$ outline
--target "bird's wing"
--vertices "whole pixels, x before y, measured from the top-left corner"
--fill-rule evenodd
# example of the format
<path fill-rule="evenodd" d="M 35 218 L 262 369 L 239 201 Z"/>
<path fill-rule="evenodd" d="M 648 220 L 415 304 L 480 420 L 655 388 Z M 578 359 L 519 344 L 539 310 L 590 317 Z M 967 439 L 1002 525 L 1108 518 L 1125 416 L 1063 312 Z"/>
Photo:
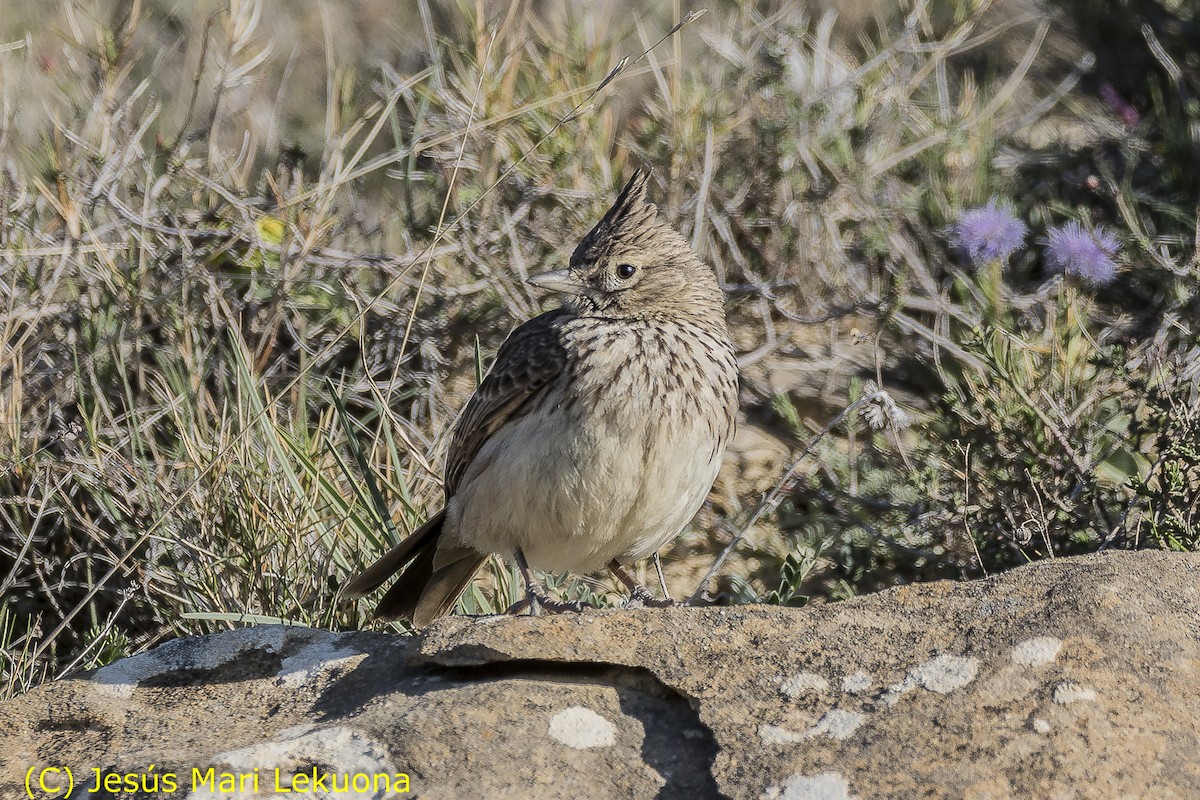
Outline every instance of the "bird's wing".
<path fill-rule="evenodd" d="M 489 372 L 469 401 L 455 429 L 449 450 L 444 483 L 447 496 L 453 496 L 467 468 L 490 436 L 508 421 L 520 415 L 526 404 L 546 388 L 566 369 L 568 358 L 560 337 L 561 323 L 571 315 L 566 309 L 558 309 L 538 316 L 516 328 L 503 343 Z"/>

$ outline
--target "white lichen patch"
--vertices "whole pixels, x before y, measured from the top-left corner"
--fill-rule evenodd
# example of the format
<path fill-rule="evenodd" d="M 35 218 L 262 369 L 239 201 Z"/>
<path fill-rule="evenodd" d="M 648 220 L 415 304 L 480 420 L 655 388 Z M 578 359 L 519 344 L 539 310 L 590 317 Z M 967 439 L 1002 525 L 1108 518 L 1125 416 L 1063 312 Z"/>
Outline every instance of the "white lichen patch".
<path fill-rule="evenodd" d="M 811 776 L 795 774 L 787 778 L 782 785 L 770 787 L 760 796 L 761 800 L 855 800 L 855 796 L 850 794 L 849 785 L 845 778 L 838 772 L 830 771 Z"/>
<path fill-rule="evenodd" d="M 294 689 L 313 684 L 321 677 L 341 668 L 349 668 L 353 662 L 360 660 L 366 655 L 352 649 L 338 647 L 330 641 L 320 641 L 303 648 L 295 654 L 283 659 L 278 675 L 279 683 L 284 687 Z"/>
<path fill-rule="evenodd" d="M 1098 694 L 1093 688 L 1082 686 L 1074 682 L 1068 681 L 1057 685 L 1053 692 L 1052 698 L 1055 703 L 1062 705 L 1066 705 L 1077 702 L 1096 701 Z"/>
<path fill-rule="evenodd" d="M 615 741 L 616 729 L 612 723 L 592 710 L 581 706 L 573 706 L 558 713 L 550 720 L 548 732 L 553 739 L 572 748 L 580 750 L 614 745 Z"/>
<path fill-rule="evenodd" d="M 867 691 L 871 686 L 872 680 L 870 674 L 861 669 L 849 675 L 844 676 L 841 683 L 842 692 L 857 694 Z"/>
<path fill-rule="evenodd" d="M 945 694 L 963 687 L 972 682 L 977 675 L 979 663 L 977 658 L 948 655 L 940 655 L 910 670 L 909 677 L 918 685 L 930 691 Z"/>
<path fill-rule="evenodd" d="M 942 694 L 946 694 L 967 685 L 976 678 L 979 663 L 977 658 L 959 656 L 939 655 L 911 669 L 903 681 L 889 686 L 879 699 L 887 706 L 895 705 L 902 696 L 918 687 Z"/>
<path fill-rule="evenodd" d="M 879 699 L 886 705 L 891 706 L 897 703 L 900 697 L 916 688 L 916 683 L 910 674 L 904 681 L 889 686 Z"/>
<path fill-rule="evenodd" d="M 834 739 L 843 740 L 851 736 L 863 723 L 866 719 L 865 715 L 859 712 L 838 709 L 834 709 L 826 714 L 811 731 L 815 735 L 827 735 Z"/>
<path fill-rule="evenodd" d="M 269 740 L 216 755 L 207 765 L 196 765 L 199 778 L 186 800 L 214 800 L 218 798 L 275 796 L 282 792 L 290 795 L 295 780 L 307 780 L 309 788 L 317 779 L 328 791 L 304 791 L 302 796 L 354 800 L 383 800 L 408 791 L 409 779 L 390 760 L 385 746 L 359 731 L 337 726 L 323 729 L 307 723 L 276 732 Z M 313 772 L 313 765 L 332 765 Z M 230 780 L 237 789 L 230 792 Z"/>
<path fill-rule="evenodd" d="M 824 735 L 837 740 L 847 739 L 866 721 L 866 715 L 859 712 L 835 709 L 825 714 L 818 723 L 803 731 L 799 732 L 768 724 L 761 725 L 757 732 L 763 741 L 772 744 L 796 744 Z"/>
<path fill-rule="evenodd" d="M 808 692 L 823 692 L 829 689 L 828 681 L 821 675 L 810 672 L 801 672 L 789 678 L 782 679 L 780 689 L 785 696 L 793 700 Z"/>
<path fill-rule="evenodd" d="M 111 697 L 129 698 L 140 683 L 155 676 L 178 670 L 212 670 L 232 661 L 242 654 L 252 650 L 279 652 L 283 647 L 288 636 L 312 636 L 316 633 L 307 629 L 291 629 L 276 624 L 256 627 L 237 629 L 206 637 L 174 640 L 145 653 L 118 661 L 99 670 L 91 679 L 95 690 Z"/>
<path fill-rule="evenodd" d="M 809 738 L 802 733 L 778 726 L 767 724 L 761 724 L 758 730 L 759 737 L 765 742 L 769 744 L 777 744 L 786 745 L 799 743 L 805 741 Z"/>
<path fill-rule="evenodd" d="M 1053 662 L 1057 656 L 1063 644 L 1061 640 L 1054 637 L 1044 636 L 1027 639 L 1021 642 L 1013 648 L 1011 656 L 1015 663 L 1025 666 L 1038 666 Z"/>

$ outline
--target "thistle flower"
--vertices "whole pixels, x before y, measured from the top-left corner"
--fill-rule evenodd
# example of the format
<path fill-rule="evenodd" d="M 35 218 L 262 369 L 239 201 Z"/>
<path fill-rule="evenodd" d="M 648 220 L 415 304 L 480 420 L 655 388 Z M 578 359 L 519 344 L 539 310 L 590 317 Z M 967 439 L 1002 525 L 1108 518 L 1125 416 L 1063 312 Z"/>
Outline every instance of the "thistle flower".
<path fill-rule="evenodd" d="M 1024 247 L 1024 239 L 1028 231 L 1026 224 L 1017 218 L 1007 206 L 1001 206 L 994 197 L 984 206 L 963 212 L 956 223 L 951 228 L 950 233 L 953 245 L 964 252 L 974 266 L 978 267 L 993 261 L 1005 261 L 1015 252 Z"/>
<path fill-rule="evenodd" d="M 1060 271 L 1094 285 L 1102 285 L 1110 282 L 1116 277 L 1117 263 L 1114 257 L 1119 248 L 1119 240 L 1101 226 L 1092 231 L 1087 230 L 1077 222 L 1069 222 L 1062 226 L 1050 229 L 1045 240 L 1047 265 L 1054 271 Z"/>

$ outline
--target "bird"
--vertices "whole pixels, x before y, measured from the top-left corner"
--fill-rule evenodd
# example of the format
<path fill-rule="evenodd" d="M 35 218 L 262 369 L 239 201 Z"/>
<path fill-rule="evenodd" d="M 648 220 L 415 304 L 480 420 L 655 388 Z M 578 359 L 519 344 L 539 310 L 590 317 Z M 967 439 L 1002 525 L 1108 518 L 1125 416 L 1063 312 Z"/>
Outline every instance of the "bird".
<path fill-rule="evenodd" d="M 656 206 L 647 199 L 650 172 L 637 168 L 601 220 L 580 240 L 565 268 L 534 275 L 528 284 L 562 294 L 563 304 L 516 327 L 503 342 L 490 369 L 466 405 L 452 433 L 444 474 L 445 505 L 419 528 L 350 581 L 343 590 L 347 596 L 367 595 L 401 572 L 376 606 L 376 619 L 406 619 L 419 629 L 446 615 L 491 554 L 514 560 L 523 577 L 526 595 L 508 611 L 533 613 L 583 610 L 583 604 L 551 600 L 531 574 L 531 569 L 589 574 L 608 568 L 629 588 L 631 604 L 668 605 L 631 578 L 623 566 L 654 555 L 685 528 L 705 502 L 734 431 L 738 402 L 738 369 L 724 311 L 724 296 L 713 269 L 701 261 L 683 236 L 659 218 Z"/>

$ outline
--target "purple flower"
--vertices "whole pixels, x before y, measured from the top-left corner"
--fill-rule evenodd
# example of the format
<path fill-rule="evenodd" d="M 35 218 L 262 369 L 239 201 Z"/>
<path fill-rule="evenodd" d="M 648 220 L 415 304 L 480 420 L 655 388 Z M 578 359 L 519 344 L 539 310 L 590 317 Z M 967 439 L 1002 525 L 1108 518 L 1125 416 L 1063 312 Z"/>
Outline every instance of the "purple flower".
<path fill-rule="evenodd" d="M 998 205 L 994 197 L 987 205 L 963 212 L 950 231 L 953 244 L 967 255 L 970 261 L 977 267 L 992 261 L 1006 261 L 1013 252 L 1023 248 L 1028 229 L 1024 222 L 1016 218 L 1009 208 Z"/>
<path fill-rule="evenodd" d="M 1121 96 L 1119 92 L 1109 83 L 1102 83 L 1099 92 L 1101 97 L 1109 107 L 1122 121 L 1127 128 L 1134 128 L 1140 120 L 1140 116 L 1136 108 Z"/>
<path fill-rule="evenodd" d="M 1119 240 L 1101 226 L 1092 231 L 1087 230 L 1077 222 L 1069 222 L 1065 225 L 1048 230 L 1045 242 L 1047 247 L 1046 258 L 1048 266 L 1055 271 L 1060 271 L 1095 285 L 1107 284 L 1115 278 L 1117 265 L 1114 257 L 1119 248 Z"/>

